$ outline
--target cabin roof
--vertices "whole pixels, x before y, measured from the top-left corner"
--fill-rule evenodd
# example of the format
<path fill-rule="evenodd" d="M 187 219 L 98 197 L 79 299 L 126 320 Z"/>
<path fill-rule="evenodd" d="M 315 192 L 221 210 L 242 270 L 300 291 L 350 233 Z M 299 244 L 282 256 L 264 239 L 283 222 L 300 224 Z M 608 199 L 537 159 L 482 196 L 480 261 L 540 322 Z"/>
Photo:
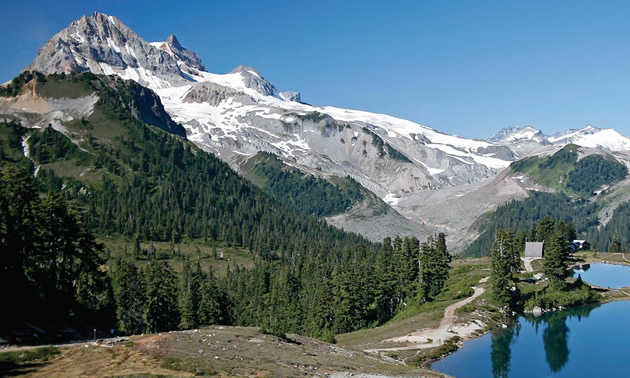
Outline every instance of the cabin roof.
<path fill-rule="evenodd" d="M 544 246 L 544 242 L 526 242 L 525 249 L 525 256 L 528 257 L 541 257 L 543 256 Z"/>

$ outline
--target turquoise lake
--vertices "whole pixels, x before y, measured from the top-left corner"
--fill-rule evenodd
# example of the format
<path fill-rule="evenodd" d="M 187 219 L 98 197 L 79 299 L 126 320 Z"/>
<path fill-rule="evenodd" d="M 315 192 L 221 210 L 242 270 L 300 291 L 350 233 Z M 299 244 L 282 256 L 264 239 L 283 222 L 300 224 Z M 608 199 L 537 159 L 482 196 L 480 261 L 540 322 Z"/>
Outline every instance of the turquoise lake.
<path fill-rule="evenodd" d="M 585 282 L 603 287 L 614 288 L 618 288 L 626 286 L 630 286 L 630 266 L 600 263 L 599 263 L 587 265 L 573 269 L 573 276 L 576 277 L 580 275 Z"/>
<path fill-rule="evenodd" d="M 545 314 L 540 317 L 522 316 L 506 329 L 500 329 L 474 340 L 465 342 L 462 348 L 453 354 L 433 364 L 430 368 L 457 377 L 630 377 L 630 358 L 628 345 L 630 338 L 630 301 L 622 301 L 593 306 L 587 306 Z"/>

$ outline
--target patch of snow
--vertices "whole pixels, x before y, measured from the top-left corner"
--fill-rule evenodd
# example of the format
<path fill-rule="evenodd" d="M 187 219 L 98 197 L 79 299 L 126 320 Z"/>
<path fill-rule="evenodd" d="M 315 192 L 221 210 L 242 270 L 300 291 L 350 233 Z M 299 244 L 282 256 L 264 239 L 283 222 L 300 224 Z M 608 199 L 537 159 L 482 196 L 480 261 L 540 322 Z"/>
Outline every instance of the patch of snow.
<path fill-rule="evenodd" d="M 429 167 L 427 164 L 418 159 L 414 158 L 413 158 L 415 161 L 423 165 L 428 171 L 432 176 L 434 176 L 444 172 L 447 169 L 433 168 Z"/>
<path fill-rule="evenodd" d="M 72 36 L 76 41 L 80 43 L 84 43 L 85 41 L 85 39 L 80 35 L 78 31 L 77 31 L 73 34 L 71 34 L 71 38 Z"/>
<path fill-rule="evenodd" d="M 307 151 L 311 149 L 310 148 L 305 140 L 301 139 L 298 134 L 294 134 L 297 140 L 291 140 L 281 141 L 274 143 L 270 143 L 270 144 L 284 152 L 289 156 L 294 157 L 294 149 L 299 149 Z"/>
<path fill-rule="evenodd" d="M 491 157 L 477 155 L 472 153 L 465 152 L 458 149 L 456 149 L 449 145 L 430 143 L 432 144 L 426 144 L 427 147 L 438 149 L 450 155 L 457 157 L 466 157 L 470 158 L 475 162 L 486 166 L 490 168 L 501 169 L 506 168 L 512 162 L 508 161 Z M 459 160 L 469 163 L 471 162 L 460 159 Z"/>
<path fill-rule="evenodd" d="M 388 193 L 382 200 L 392 206 L 396 206 L 400 200 L 401 198 L 400 196 L 393 193 Z"/>
<path fill-rule="evenodd" d="M 111 66 L 110 66 L 106 63 L 100 62 L 98 63 L 102 70 L 105 75 L 111 75 L 115 73 Z"/>
<path fill-rule="evenodd" d="M 282 116 L 280 115 L 282 114 L 274 113 L 270 113 L 271 109 L 269 108 L 262 108 L 262 109 L 255 111 L 255 115 L 262 118 L 273 119 L 280 120 Z"/>
<path fill-rule="evenodd" d="M 125 44 L 125 48 L 128 53 L 136 59 L 137 59 L 137 57 L 135 53 L 131 47 L 127 44 Z"/>
<path fill-rule="evenodd" d="M 167 81 L 158 77 L 148 70 L 143 67 L 138 67 L 137 70 L 139 74 L 141 80 L 144 80 L 151 89 L 155 90 L 163 88 L 167 88 L 172 85 Z"/>
<path fill-rule="evenodd" d="M 107 42 L 110 47 L 111 48 L 118 53 L 122 52 L 121 51 L 120 49 L 114 42 L 111 38 L 107 37 Z"/>

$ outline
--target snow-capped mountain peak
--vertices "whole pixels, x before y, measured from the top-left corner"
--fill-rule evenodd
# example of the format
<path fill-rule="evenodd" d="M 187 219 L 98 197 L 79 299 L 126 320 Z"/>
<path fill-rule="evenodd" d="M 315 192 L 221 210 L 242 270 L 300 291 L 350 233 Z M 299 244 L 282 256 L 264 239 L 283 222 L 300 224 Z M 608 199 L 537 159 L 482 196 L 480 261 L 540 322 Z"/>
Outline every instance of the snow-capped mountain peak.
<path fill-rule="evenodd" d="M 540 143 L 544 143 L 545 137 L 540 130 L 536 129 L 531 126 L 520 127 L 516 126 L 511 126 L 501 130 L 497 133 L 488 138 L 488 141 L 494 142 L 505 143 L 515 142 L 525 140 L 533 140 Z"/>
<path fill-rule="evenodd" d="M 553 144 L 563 145 L 571 143 L 586 147 L 595 148 L 599 148 L 611 151 L 617 151 L 630 150 L 630 139 L 612 128 L 606 129 L 601 129 L 589 124 L 581 129 L 571 129 L 566 132 L 554 134 L 548 138 Z"/>
<path fill-rule="evenodd" d="M 492 142 L 505 145 L 509 147 L 520 155 L 524 155 L 537 149 L 543 146 L 552 145 L 563 146 L 571 143 L 590 148 L 598 148 L 610 151 L 619 151 L 630 150 L 630 139 L 613 129 L 601 129 L 589 124 L 580 129 L 571 129 L 565 132 L 559 132 L 549 136 L 542 133 L 542 131 L 532 128 L 531 126 L 521 127 L 516 126 L 505 128 L 492 136 L 488 140 Z"/>
<path fill-rule="evenodd" d="M 36 58 L 27 69 L 36 70 L 45 74 L 90 71 L 97 74 L 116 74 L 127 79 L 131 79 L 151 88 L 161 88 L 179 84 L 186 80 L 178 66 L 177 61 L 166 52 L 151 45 L 116 18 L 102 13 L 96 12 L 90 16 L 84 16 L 73 22 L 65 29 L 55 35 L 40 49 Z"/>

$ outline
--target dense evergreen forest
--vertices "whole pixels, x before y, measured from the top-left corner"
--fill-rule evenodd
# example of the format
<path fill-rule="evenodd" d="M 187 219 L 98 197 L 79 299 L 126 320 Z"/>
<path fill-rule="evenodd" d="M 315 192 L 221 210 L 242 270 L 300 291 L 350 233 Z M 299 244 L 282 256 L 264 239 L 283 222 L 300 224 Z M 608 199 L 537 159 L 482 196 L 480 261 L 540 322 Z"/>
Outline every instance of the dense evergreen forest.
<path fill-rule="evenodd" d="M 27 170 L 4 165 L 0 170 L 0 250 L 2 254 L 0 281 L 2 288 L 2 301 L 7 307 L 0 314 L 2 334 L 7 334 L 17 324 L 21 324 L 25 321 L 62 326 L 72 322 L 78 326 L 88 324 L 111 324 L 113 320 L 111 293 L 108 277 L 101 267 L 104 262 L 101 246 L 97 244 L 82 222 L 79 209 L 66 201 L 60 193 L 50 193 L 41 197 L 37 191 L 33 178 Z"/>
<path fill-rule="evenodd" d="M 591 245 L 601 251 L 622 252 L 626 252 L 630 251 L 630 203 L 624 203 L 615 209 L 612 218 L 603 226 L 598 229 L 594 228 L 588 230 L 587 234 L 587 238 Z"/>
<path fill-rule="evenodd" d="M 325 179 L 302 173 L 299 169 L 285 165 L 280 159 L 271 153 L 259 152 L 244 165 L 243 169 L 247 178 L 266 192 L 281 201 L 306 215 L 327 216 L 344 212 L 355 203 L 363 198 L 360 185 L 350 177 L 343 178 L 334 178 L 337 183 L 331 183 Z"/>
<path fill-rule="evenodd" d="M 272 262 L 258 257 L 253 269 L 242 269 L 237 266 L 220 279 L 188 260 L 179 276 L 167 262 L 151 259 L 145 268 L 139 268 L 131 257 L 118 259 L 111 270 L 107 271 L 102 246 L 97 244 L 74 204 L 65 200 L 60 193 L 39 196 L 31 173 L 18 167 L 5 166 L 0 169 L 0 244 L 6 263 L 2 267 L 2 283 L 13 288 L 3 292 L 3 299 L 15 306 L 12 311 L 3 312 L 4 334 L 23 321 L 62 326 L 85 324 L 116 328 L 122 334 L 192 328 L 208 324 L 228 324 L 257 326 L 274 333 L 297 332 L 333 341 L 335 334 L 381 324 L 403 309 L 409 301 L 428 302 L 440 293 L 448 276 L 450 258 L 443 233 L 432 237 L 422 244 L 415 238 L 386 239 L 378 250 L 370 249 L 371 245 L 361 244 L 336 250 L 310 249 L 300 253 L 288 249 Z"/>

